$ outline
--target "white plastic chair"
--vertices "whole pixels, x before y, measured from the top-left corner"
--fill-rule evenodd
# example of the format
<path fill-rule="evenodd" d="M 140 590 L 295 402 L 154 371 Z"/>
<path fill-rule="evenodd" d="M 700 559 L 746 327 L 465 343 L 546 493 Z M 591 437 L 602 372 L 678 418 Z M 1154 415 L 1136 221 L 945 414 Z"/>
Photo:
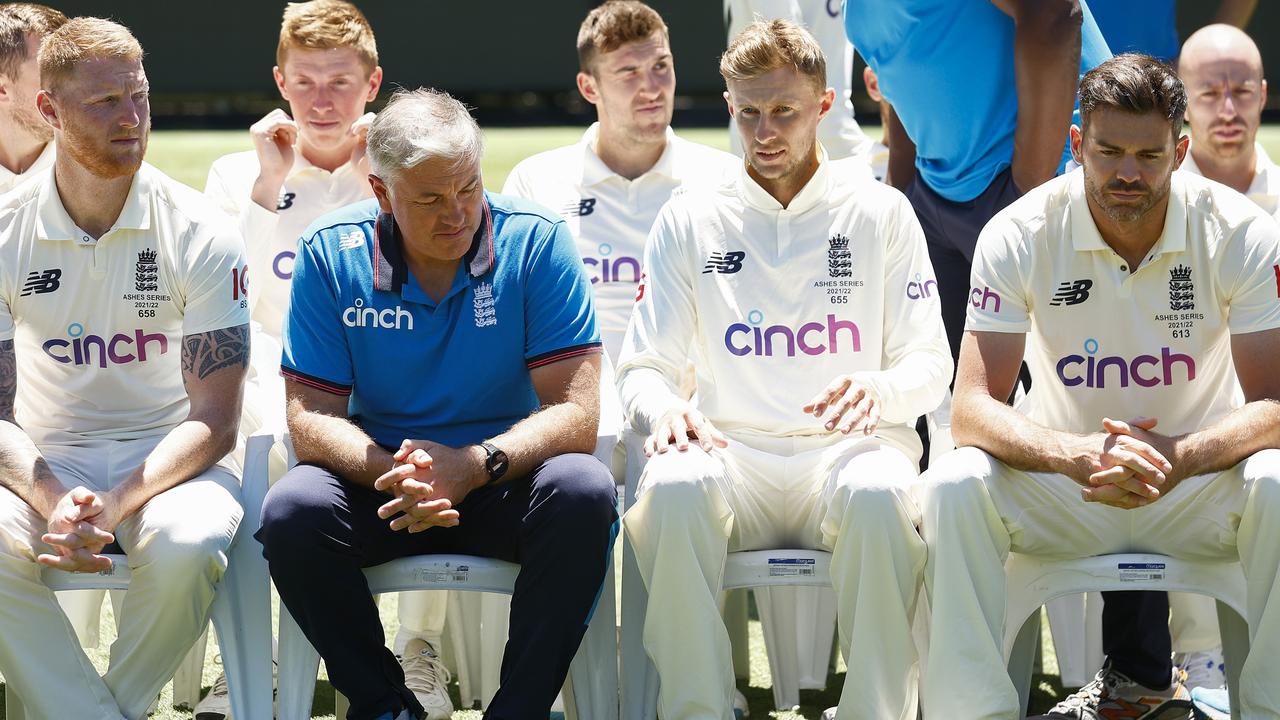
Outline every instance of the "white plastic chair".
<path fill-rule="evenodd" d="M 247 441 L 245 469 L 242 480 L 243 517 L 229 552 L 228 568 L 214 596 L 211 614 L 223 657 L 233 716 L 239 718 L 272 718 L 271 617 L 267 566 L 258 542 L 252 537 L 260 525 L 261 509 L 268 485 L 266 476 L 267 458 L 275 442 L 274 435 L 264 433 L 251 436 Z M 103 589 L 124 590 L 129 586 L 130 572 L 126 555 L 110 555 L 113 568 L 109 571 L 92 574 L 71 573 L 46 567 L 41 569 L 42 581 L 53 590 Z M 205 643 L 203 634 L 174 678 L 174 699 L 198 697 Z M 15 688 L 6 685 L 6 719 L 26 720 L 27 715 Z"/>
<path fill-rule="evenodd" d="M 1021 707 L 1025 713 L 1029 694 L 1032 663 L 1040 630 L 1039 609 L 1052 599 L 1092 591 L 1132 590 L 1180 591 L 1206 595 L 1217 599 L 1219 623 L 1222 637 L 1229 694 L 1237 698 L 1239 672 L 1249 650 L 1249 632 L 1245 617 L 1245 582 L 1240 563 L 1232 561 L 1212 562 L 1188 561 L 1152 554 L 1114 554 L 1071 560 L 1056 560 L 1011 553 L 1006 563 L 1008 586 L 1004 648 L 1010 676 L 1019 692 Z M 1232 718 L 1240 719 L 1239 703 L 1234 703 Z"/>
<path fill-rule="evenodd" d="M 597 606 L 578 652 L 571 665 L 563 693 L 567 720 L 618 720 L 617 637 L 615 627 L 616 609 L 612 561 L 610 563 Z M 454 590 L 511 595 L 519 569 L 517 564 L 478 556 L 437 554 L 401 558 L 364 570 L 371 592 L 375 594 L 416 590 Z M 309 720 L 311 708 L 320 657 L 283 605 L 280 614 L 277 719 L 282 720 Z M 345 701 L 339 694 L 335 717 L 345 717 Z M 284 439 L 291 466 L 297 461 L 287 435 Z"/>

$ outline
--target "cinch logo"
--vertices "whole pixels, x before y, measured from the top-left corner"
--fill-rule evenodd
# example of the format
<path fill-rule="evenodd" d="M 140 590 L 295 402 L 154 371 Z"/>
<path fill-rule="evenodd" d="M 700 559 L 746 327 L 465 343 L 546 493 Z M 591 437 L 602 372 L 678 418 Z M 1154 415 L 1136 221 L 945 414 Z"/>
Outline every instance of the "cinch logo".
<path fill-rule="evenodd" d="M 275 256 L 273 260 L 272 267 L 273 273 L 279 278 L 283 280 L 290 280 L 292 276 L 292 271 L 296 256 L 295 251 L 284 251 Z"/>
<path fill-rule="evenodd" d="M 612 253 L 613 247 L 607 243 L 602 243 L 598 248 L 599 258 L 583 257 L 583 263 L 587 270 L 591 283 L 625 282 L 633 284 L 640 282 L 640 259 L 628 256 L 609 257 Z M 630 269 L 629 279 L 624 276 L 624 270 Z"/>
<path fill-rule="evenodd" d="M 1057 375 L 1065 386 L 1072 387 L 1082 384 L 1090 388 L 1105 388 L 1108 372 L 1112 368 L 1113 388 L 1117 380 L 1120 388 L 1128 387 L 1131 381 L 1142 387 L 1167 386 L 1174 384 L 1174 367 L 1179 364 L 1183 366 L 1186 382 L 1194 381 L 1196 375 L 1195 362 L 1191 356 L 1173 352 L 1167 347 L 1161 348 L 1160 356 L 1145 354 L 1129 359 L 1118 356 L 1095 357 L 1099 349 L 1099 343 L 1092 338 L 1085 341 L 1084 349 L 1088 357 L 1074 354 L 1061 358 L 1056 365 Z"/>
<path fill-rule="evenodd" d="M 68 326 L 67 333 L 70 339 L 49 339 L 41 347 L 48 356 L 61 363 L 79 366 L 96 364 L 101 368 L 106 368 L 108 364 L 127 364 L 133 362 L 146 362 L 148 358 L 148 348 L 158 344 L 160 355 L 167 353 L 168 347 L 167 337 L 162 333 L 147 334 L 143 329 L 132 330 L 131 334 L 117 333 L 108 339 L 97 335 L 85 334 L 85 327 L 77 322 Z M 95 348 L 97 356 L 95 361 L 94 354 Z"/>
<path fill-rule="evenodd" d="M 971 305 L 985 311 L 988 307 L 988 302 L 991 301 L 993 305 L 993 310 L 996 314 L 1000 312 L 1001 298 L 999 294 L 987 287 L 979 288 L 975 287 L 971 289 L 970 298 Z"/>
<path fill-rule="evenodd" d="M 747 316 L 751 325 L 743 323 L 732 323 L 726 330 L 724 340 L 727 349 L 736 356 L 771 356 L 782 353 L 781 348 L 784 342 L 786 356 L 795 357 L 797 348 L 805 355 L 816 355 L 839 352 L 840 331 L 848 331 L 846 336 L 853 352 L 860 352 L 860 333 L 856 323 L 846 320 L 840 320 L 833 314 L 827 315 L 825 324 L 818 322 L 808 322 L 795 329 L 782 325 L 774 325 L 762 328 L 763 312 L 753 309 Z"/>
<path fill-rule="evenodd" d="M 937 283 L 936 279 L 922 280 L 921 274 L 917 273 L 914 280 L 907 283 L 906 290 L 907 298 L 915 300 L 929 298 L 933 296 L 937 291 Z"/>
<path fill-rule="evenodd" d="M 413 331 L 413 318 L 411 313 L 398 306 L 381 310 L 371 307 L 366 308 L 362 299 L 356 298 L 353 307 L 346 308 L 342 314 L 342 322 L 348 327 L 372 327 L 386 329 L 401 329 L 401 320 L 407 320 L 405 329 Z"/>

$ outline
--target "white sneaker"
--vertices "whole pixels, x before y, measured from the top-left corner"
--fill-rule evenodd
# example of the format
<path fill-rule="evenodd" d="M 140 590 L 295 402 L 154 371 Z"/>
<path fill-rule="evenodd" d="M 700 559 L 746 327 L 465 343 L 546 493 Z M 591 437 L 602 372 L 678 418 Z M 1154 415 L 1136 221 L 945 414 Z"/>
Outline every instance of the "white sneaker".
<path fill-rule="evenodd" d="M 414 638 L 407 642 L 404 653 L 399 659 L 404 673 L 407 687 L 413 692 L 426 711 L 425 720 L 449 720 L 454 709 L 447 693 L 447 686 L 451 679 L 451 675 L 440 659 L 434 647 L 426 639 Z"/>
<path fill-rule="evenodd" d="M 194 720 L 232 720 L 227 684 L 225 673 L 220 673 L 215 680 L 208 693 L 200 700 L 194 711 Z"/>
<path fill-rule="evenodd" d="M 1226 687 L 1225 668 L 1221 645 L 1207 651 L 1179 654 L 1176 658 L 1176 663 L 1187 675 L 1185 685 L 1189 690 L 1196 688 L 1216 689 Z"/>
<path fill-rule="evenodd" d="M 821 720 L 836 720 L 837 716 L 836 715 L 837 708 L 835 707 L 825 709 L 821 716 Z"/>
<path fill-rule="evenodd" d="M 735 688 L 733 702 L 733 711 L 735 718 L 744 718 L 749 716 L 749 710 L 748 703 L 745 697 L 740 691 Z"/>

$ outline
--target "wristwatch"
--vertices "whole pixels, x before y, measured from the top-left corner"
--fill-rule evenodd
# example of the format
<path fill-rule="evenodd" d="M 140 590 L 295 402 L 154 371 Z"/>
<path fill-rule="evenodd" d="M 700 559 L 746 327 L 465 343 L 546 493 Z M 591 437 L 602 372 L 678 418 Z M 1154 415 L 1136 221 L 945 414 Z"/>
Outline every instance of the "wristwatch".
<path fill-rule="evenodd" d="M 509 460 L 505 452 L 488 442 L 482 442 L 478 445 L 486 451 L 485 467 L 489 477 L 488 484 L 494 483 L 504 476 L 509 468 Z"/>

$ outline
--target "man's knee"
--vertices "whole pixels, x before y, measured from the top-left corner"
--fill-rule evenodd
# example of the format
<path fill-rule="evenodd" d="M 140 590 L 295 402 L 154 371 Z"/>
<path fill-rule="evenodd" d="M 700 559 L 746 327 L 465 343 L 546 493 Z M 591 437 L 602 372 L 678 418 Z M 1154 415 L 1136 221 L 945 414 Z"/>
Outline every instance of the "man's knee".
<path fill-rule="evenodd" d="M 295 549 L 313 551 L 316 547 L 316 539 L 325 536 L 334 536 L 338 529 L 333 498 L 329 492 L 323 491 L 322 476 L 330 474 L 325 470 L 313 465 L 297 465 L 271 487 L 266 496 L 262 510 L 261 527 L 256 536 L 262 543 L 267 556 L 271 557 L 273 552 L 288 553 Z"/>
<path fill-rule="evenodd" d="M 932 465 L 921 478 L 920 504 L 925 523 L 944 514 L 970 514 L 976 504 L 989 503 L 986 479 L 991 473 L 993 458 L 983 451 L 972 447 L 966 447 L 949 452 Z M 983 517 L 980 513 L 974 517 Z"/>
<path fill-rule="evenodd" d="M 1280 510 L 1280 449 L 1265 449 L 1245 459 L 1242 471 L 1244 481 L 1249 490 L 1249 503 L 1262 503 L 1262 508 L 1269 510 Z"/>
<path fill-rule="evenodd" d="M 584 528 L 583 522 L 593 529 L 611 527 L 616 519 L 617 495 L 613 478 L 607 467 L 596 458 L 590 455 L 576 453 L 557 456 L 550 459 L 538 470 L 537 491 L 546 493 L 544 507 L 555 515 L 574 518 L 573 527 Z"/>

